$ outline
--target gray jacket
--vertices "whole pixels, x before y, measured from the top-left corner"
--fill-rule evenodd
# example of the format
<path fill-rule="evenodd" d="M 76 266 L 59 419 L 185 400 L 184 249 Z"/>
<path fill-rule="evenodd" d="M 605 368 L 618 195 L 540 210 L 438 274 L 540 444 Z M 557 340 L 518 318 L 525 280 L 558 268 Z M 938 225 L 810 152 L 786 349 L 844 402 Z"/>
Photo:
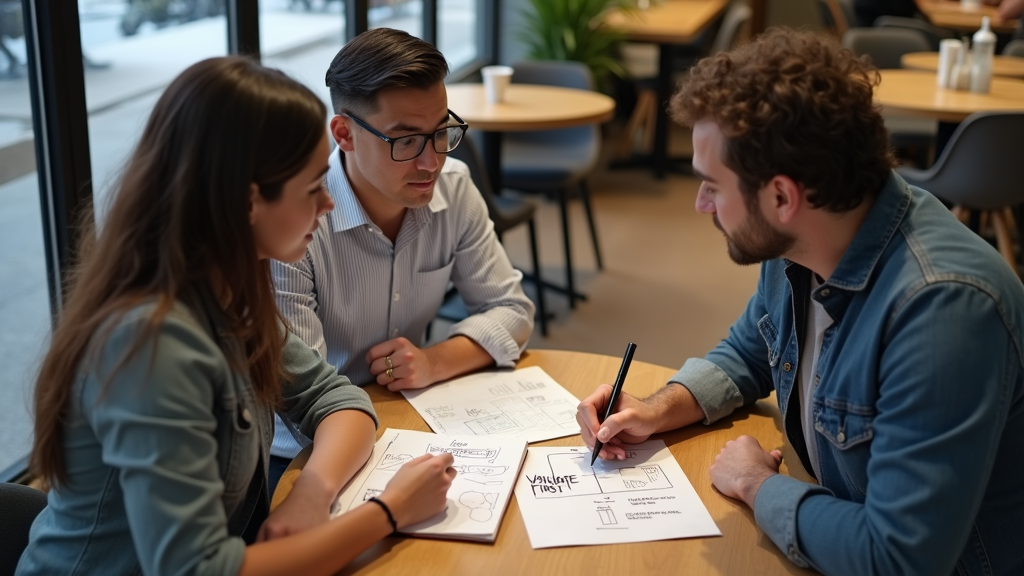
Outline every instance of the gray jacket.
<path fill-rule="evenodd" d="M 50 491 L 49 502 L 32 527 L 29 545 L 22 557 L 16 574 L 237 574 L 242 564 L 245 544 L 241 538 L 266 481 L 266 468 L 273 431 L 273 409 L 256 402 L 248 374 L 233 370 L 224 350 L 233 350 L 232 342 L 218 347 L 215 318 L 200 308 L 177 304 L 135 356 L 109 377 L 150 317 L 153 303 L 130 310 L 103 342 L 75 387 L 64 435 L 68 483 Z M 338 410 L 357 409 L 377 419 L 367 395 L 290 333 L 284 351 L 284 367 L 295 381 L 285 385 L 279 414 L 293 421 L 302 433 L 312 437 L 321 419 Z"/>

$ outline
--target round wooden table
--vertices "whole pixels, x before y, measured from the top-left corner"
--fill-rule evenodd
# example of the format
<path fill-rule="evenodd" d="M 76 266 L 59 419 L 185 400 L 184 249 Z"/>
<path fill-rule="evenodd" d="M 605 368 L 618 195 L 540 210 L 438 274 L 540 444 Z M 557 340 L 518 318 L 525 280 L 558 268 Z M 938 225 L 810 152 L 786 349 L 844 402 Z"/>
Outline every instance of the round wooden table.
<path fill-rule="evenodd" d="M 994 56 L 992 72 L 994 76 L 1014 78 L 1024 78 L 1024 58 L 1009 56 Z M 936 72 L 938 68 L 939 52 L 916 52 L 906 54 L 901 57 L 901 63 L 903 68 Z"/>
<path fill-rule="evenodd" d="M 998 15 L 997 7 L 982 3 L 977 9 L 964 9 L 959 0 L 915 0 L 916 6 L 934 26 L 965 32 L 972 32 L 981 28 L 983 16 L 989 16 L 991 29 L 997 33 L 1012 33 L 1018 28 L 1018 20 L 1001 20 Z"/>
<path fill-rule="evenodd" d="M 578 126 L 603 122 L 612 118 L 615 107 L 614 100 L 601 93 L 562 87 L 512 83 L 508 86 L 503 103 L 491 104 L 487 102 L 482 84 L 466 83 L 447 86 L 448 106 L 474 129 L 499 132 L 544 130 Z"/>
<path fill-rule="evenodd" d="M 881 82 L 875 91 L 875 101 L 883 106 L 887 112 L 902 115 L 935 119 L 944 122 L 959 123 L 975 112 L 1001 111 L 1024 112 L 1024 80 L 997 77 L 993 77 L 990 93 L 984 94 L 937 88 L 936 83 L 936 73 L 919 70 L 881 70 Z"/>
<path fill-rule="evenodd" d="M 708 470 L 725 442 L 744 434 L 755 436 L 766 449 L 784 448 L 783 473 L 789 473 L 785 463 L 798 461 L 784 441 L 774 395 L 711 426 L 696 425 L 654 437 L 664 439 L 724 536 L 720 537 L 532 550 L 517 502 L 510 502 L 493 545 L 442 539 L 386 538 L 357 558 L 342 574 L 444 574 L 448 575 L 595 574 L 690 574 L 713 575 L 756 574 L 763 576 L 781 574 L 815 574 L 794 566 L 755 525 L 752 512 L 741 503 L 722 496 L 711 487 Z M 585 398 L 601 383 L 612 383 L 622 359 L 615 357 L 577 352 L 530 350 L 523 355 L 518 367 L 539 366 L 578 398 Z M 368 386 L 368 391 L 381 423 L 378 436 L 386 427 L 431 431 L 403 396 L 378 386 Z M 644 397 L 663 386 L 676 370 L 634 360 L 623 390 Z M 303 450 L 283 476 L 273 497 L 275 505 L 287 495 L 309 453 Z M 580 435 L 535 444 L 541 446 L 582 446 Z"/>

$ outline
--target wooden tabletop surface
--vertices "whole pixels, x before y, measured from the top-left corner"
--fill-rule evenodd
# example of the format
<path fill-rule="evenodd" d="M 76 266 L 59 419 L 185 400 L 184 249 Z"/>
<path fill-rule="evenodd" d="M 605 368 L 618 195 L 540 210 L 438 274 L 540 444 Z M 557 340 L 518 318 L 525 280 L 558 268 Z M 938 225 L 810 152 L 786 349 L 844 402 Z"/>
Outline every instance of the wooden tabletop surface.
<path fill-rule="evenodd" d="M 766 449 L 783 448 L 784 457 L 782 471 L 805 480 L 807 476 L 797 463 L 792 470 L 785 463 L 798 461 L 781 433 L 779 412 L 773 395 L 711 426 L 696 425 L 655 437 L 664 439 L 724 536 L 627 544 L 532 550 L 514 495 L 505 513 L 496 541 L 492 544 L 421 538 L 386 538 L 355 560 L 342 574 L 434 574 L 457 575 L 501 574 L 516 575 L 549 574 L 672 574 L 737 575 L 816 574 L 793 566 L 755 524 L 752 512 L 741 503 L 722 496 L 711 487 L 708 470 L 724 443 L 745 433 L 756 437 Z M 523 355 L 518 367 L 539 366 L 581 400 L 600 384 L 614 381 L 621 358 L 585 353 L 531 349 Z M 378 435 L 386 427 L 430 431 L 426 424 L 402 396 L 377 386 L 366 387 L 382 423 Z M 634 360 L 623 390 L 642 397 L 662 387 L 676 370 Z M 300 459 L 285 473 L 273 498 L 276 504 L 285 496 L 299 473 Z M 541 446 L 582 446 L 579 435 L 535 444 Z"/>
<path fill-rule="evenodd" d="M 1024 78 L 1024 57 L 998 56 L 993 56 L 993 66 L 992 71 L 993 75 L 1014 78 Z M 938 70 L 939 52 L 915 52 L 906 54 L 901 57 L 901 64 L 905 68 L 930 71 L 934 72 Z"/>
<path fill-rule="evenodd" d="M 503 103 L 491 104 L 486 101 L 483 85 L 478 83 L 460 83 L 447 86 L 448 106 L 473 128 L 488 131 L 519 131 L 540 130 L 571 127 L 603 122 L 612 118 L 616 104 L 613 99 L 601 93 L 562 87 L 512 83 L 508 86 Z"/>
<path fill-rule="evenodd" d="M 629 40 L 665 44 L 685 44 L 693 41 L 704 28 L 728 6 L 730 0 L 665 0 L 660 3 L 652 0 L 648 9 L 625 12 L 616 12 L 610 15 L 607 21 L 609 25 L 623 32 Z"/>
<path fill-rule="evenodd" d="M 972 32 L 981 28 L 982 16 L 989 16 L 992 30 L 1001 33 L 1009 33 L 1015 31 L 1018 25 L 1018 20 L 1003 20 L 999 18 L 996 7 L 982 3 L 978 9 L 968 10 L 963 8 L 959 0 L 915 0 L 917 7 L 929 20 L 935 26 L 966 32 Z"/>
<path fill-rule="evenodd" d="M 1024 80 L 996 77 L 992 79 L 990 94 L 936 88 L 936 73 L 920 70 L 880 70 L 882 81 L 875 91 L 875 100 L 892 114 L 928 118 L 949 122 L 961 122 L 973 113 L 988 111 L 1024 111 Z"/>

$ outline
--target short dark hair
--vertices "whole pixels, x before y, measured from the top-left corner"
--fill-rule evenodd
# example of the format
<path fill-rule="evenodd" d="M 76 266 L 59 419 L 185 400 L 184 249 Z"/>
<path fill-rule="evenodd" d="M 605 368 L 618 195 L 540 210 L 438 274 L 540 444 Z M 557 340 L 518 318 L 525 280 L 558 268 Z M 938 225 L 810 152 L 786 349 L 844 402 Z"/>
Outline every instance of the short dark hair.
<path fill-rule="evenodd" d="M 334 58 L 326 74 L 326 84 L 329 89 L 335 114 L 350 111 L 369 115 L 377 110 L 376 96 L 382 90 L 390 88 L 416 88 L 425 90 L 442 81 L 448 73 L 449 69 L 445 58 L 434 46 L 403 31 L 387 28 L 379 28 L 364 32 L 343 47 Z"/>
<path fill-rule="evenodd" d="M 720 128 L 725 138 L 723 163 L 738 175 L 742 193 L 751 197 L 775 175 L 783 174 L 811 189 L 808 200 L 816 207 L 835 212 L 851 211 L 867 197 L 877 195 L 889 177 L 895 161 L 879 106 L 873 104 L 873 88 L 881 81 L 878 72 L 865 58 L 859 58 L 833 41 L 815 33 L 773 28 L 752 42 L 735 50 L 698 61 L 671 101 L 670 110 L 675 120 L 688 126 L 707 117 Z"/>

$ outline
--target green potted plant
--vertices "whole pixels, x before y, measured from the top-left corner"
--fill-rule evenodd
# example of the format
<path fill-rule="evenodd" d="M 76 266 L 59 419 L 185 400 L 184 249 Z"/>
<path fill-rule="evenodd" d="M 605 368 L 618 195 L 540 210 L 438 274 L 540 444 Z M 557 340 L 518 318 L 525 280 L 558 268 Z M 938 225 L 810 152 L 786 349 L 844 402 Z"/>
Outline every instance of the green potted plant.
<path fill-rule="evenodd" d="M 528 47 L 528 57 L 538 60 L 572 60 L 584 63 L 591 69 L 598 86 L 606 86 L 610 75 L 623 77 L 628 76 L 617 57 L 617 46 L 625 36 L 606 24 L 604 17 L 613 10 L 636 10 L 636 0 L 529 0 L 530 7 L 523 12 L 523 28 L 518 36 Z"/>

